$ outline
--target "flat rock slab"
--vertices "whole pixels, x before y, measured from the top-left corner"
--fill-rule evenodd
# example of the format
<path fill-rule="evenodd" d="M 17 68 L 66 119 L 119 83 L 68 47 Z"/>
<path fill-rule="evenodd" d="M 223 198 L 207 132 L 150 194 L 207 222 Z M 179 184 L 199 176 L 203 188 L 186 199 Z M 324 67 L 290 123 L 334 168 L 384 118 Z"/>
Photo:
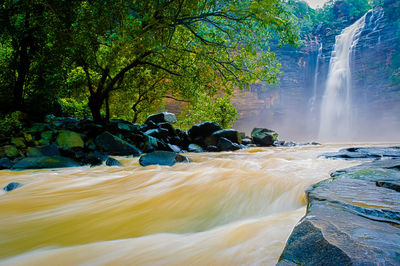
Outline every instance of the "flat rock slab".
<path fill-rule="evenodd" d="M 394 146 L 392 147 L 359 147 L 342 149 L 337 152 L 325 153 L 321 155 L 327 158 L 342 159 L 378 159 L 386 157 L 387 158 L 400 158 L 400 146 Z"/>
<path fill-rule="evenodd" d="M 400 194 L 399 190 L 400 184 L 400 160 L 396 154 L 398 147 L 379 147 L 379 149 L 361 148 L 354 148 L 344 149 L 339 152 L 360 152 L 367 156 L 372 154 L 377 155 L 382 159 L 334 172 L 331 178 L 320 182 L 307 189 L 306 193 L 308 204 L 306 214 L 294 229 L 280 258 L 278 265 L 400 265 Z M 367 157 L 359 157 L 363 160 Z"/>
<path fill-rule="evenodd" d="M 341 209 L 338 212 L 338 206 L 334 203 L 327 201 L 315 201 L 305 217 L 300 222 L 295 228 L 287 242 L 286 247 L 280 258 L 278 265 L 399 265 L 400 253 L 400 229 L 388 223 L 384 223 L 368 219 L 348 211 Z"/>

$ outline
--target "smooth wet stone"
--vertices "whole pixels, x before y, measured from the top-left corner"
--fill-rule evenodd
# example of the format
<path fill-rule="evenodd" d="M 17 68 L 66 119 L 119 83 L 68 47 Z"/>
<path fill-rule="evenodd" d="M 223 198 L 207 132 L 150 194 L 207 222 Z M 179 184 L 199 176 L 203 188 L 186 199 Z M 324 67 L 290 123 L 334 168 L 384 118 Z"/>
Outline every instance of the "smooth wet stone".
<path fill-rule="evenodd" d="M 102 151 L 107 152 L 114 155 L 128 155 L 139 156 L 141 153 L 141 151 L 133 145 L 112 134 L 108 132 L 105 132 L 100 135 L 95 140 L 96 144 Z"/>
<path fill-rule="evenodd" d="M 179 162 L 189 162 L 189 159 L 186 157 L 174 152 L 164 151 L 155 151 L 150 153 L 144 154 L 140 157 L 139 161 L 140 165 L 144 166 L 153 165 L 162 165 L 171 166 Z"/>
<path fill-rule="evenodd" d="M 199 145 L 195 144 L 191 143 L 193 144 L 189 144 L 188 147 L 188 151 L 191 152 L 195 152 L 197 153 L 204 152 L 203 148 Z"/>
<path fill-rule="evenodd" d="M 306 216 L 296 225 L 289 239 L 279 261 L 278 265 L 398 265 L 400 261 L 400 172 L 398 168 L 400 161 L 396 156 L 392 157 L 397 148 L 389 147 L 379 147 L 379 149 L 359 148 L 344 149 L 340 152 L 359 152 L 367 156 L 374 154 L 384 159 L 366 163 L 346 169 L 336 171 L 331 174 L 332 178 L 320 182 L 307 189 L 306 194 L 308 205 Z M 362 157 L 358 159 L 366 159 Z"/>
<path fill-rule="evenodd" d="M 0 158 L 0 170 L 3 169 L 10 169 L 12 166 L 13 165 L 10 159 L 6 157 L 2 158 Z"/>
<path fill-rule="evenodd" d="M 148 116 L 145 122 L 145 124 L 149 124 L 147 123 L 152 122 L 156 124 L 161 123 L 166 123 L 173 124 L 177 122 L 177 118 L 176 118 L 175 114 L 167 112 L 162 112 L 160 113 Z"/>
<path fill-rule="evenodd" d="M 279 134 L 274 131 L 269 129 L 263 128 L 254 128 L 251 133 L 251 136 L 254 144 L 256 144 L 260 146 L 272 146 L 277 139 L 278 135 Z"/>
<path fill-rule="evenodd" d="M 57 145 L 53 144 L 51 145 L 42 146 L 36 147 L 28 147 L 26 154 L 28 157 L 32 157 L 51 156 L 59 156 L 60 154 L 59 150 Z"/>
<path fill-rule="evenodd" d="M 207 137 L 211 135 L 215 132 L 222 129 L 220 125 L 215 122 L 209 121 L 205 121 L 207 122 L 200 123 L 192 126 L 188 131 L 188 135 L 191 140 L 196 141 L 200 143 Z"/>
<path fill-rule="evenodd" d="M 218 139 L 217 146 L 220 151 L 235 151 L 240 149 L 241 148 L 239 144 L 235 143 L 234 143 L 228 139 L 222 137 Z"/>
<path fill-rule="evenodd" d="M 4 187 L 3 188 L 4 191 L 8 192 L 16 189 L 24 185 L 20 184 L 22 183 L 16 182 L 11 182 Z"/>
<path fill-rule="evenodd" d="M 379 159 L 384 157 L 395 158 L 400 158 L 400 147 L 356 147 L 350 148 L 342 149 L 337 152 L 325 153 L 321 155 L 327 158 L 340 159 Z"/>
<path fill-rule="evenodd" d="M 236 131 L 238 130 L 230 129 L 221 129 L 223 130 L 219 130 L 213 133 L 212 132 L 212 136 L 216 137 L 216 139 L 223 138 L 227 139 L 232 142 L 234 143 L 241 144 L 241 139 L 240 132 Z"/>
<path fill-rule="evenodd" d="M 79 164 L 73 160 L 69 158 L 61 156 L 43 156 L 41 157 L 27 157 L 22 159 L 15 163 L 12 169 L 16 169 L 20 170 L 25 169 L 34 169 L 51 168 L 55 168 L 74 167 L 79 166 Z"/>
<path fill-rule="evenodd" d="M 296 226 L 288 240 L 285 249 L 280 258 L 278 265 L 386 265 L 398 265 L 400 252 L 400 229 L 388 223 L 381 222 L 368 219 L 353 213 L 346 210 L 340 211 L 337 205 L 329 201 L 314 201 L 309 207 L 307 216 L 300 221 Z"/>
<path fill-rule="evenodd" d="M 62 149 L 68 150 L 69 149 L 77 147 L 83 148 L 84 146 L 84 142 L 80 134 L 73 131 L 63 130 L 61 130 L 56 140 L 58 146 Z"/>
<path fill-rule="evenodd" d="M 108 166 L 122 166 L 122 164 L 117 160 L 113 158 L 109 157 L 108 159 L 107 157 L 106 164 Z"/>

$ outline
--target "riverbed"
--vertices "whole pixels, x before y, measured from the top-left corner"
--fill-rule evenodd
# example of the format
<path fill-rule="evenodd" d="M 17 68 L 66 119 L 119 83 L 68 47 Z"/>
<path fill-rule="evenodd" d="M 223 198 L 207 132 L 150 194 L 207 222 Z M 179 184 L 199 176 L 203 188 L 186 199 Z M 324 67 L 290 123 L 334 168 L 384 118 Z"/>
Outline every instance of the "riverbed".
<path fill-rule="evenodd" d="M 352 145 L 322 145 L 289 147 L 251 148 L 234 152 L 185 154 L 193 161 L 188 164 L 177 164 L 173 166 L 139 166 L 138 158 L 114 157 L 122 162 L 123 167 L 109 167 L 105 166 L 21 171 L 0 171 L 0 187 L 14 181 L 21 182 L 23 186 L 11 192 L 0 192 L 0 265 L 118 265 L 275 265 L 293 228 L 305 213 L 306 205 L 304 190 L 309 186 L 328 177 L 331 171 L 356 165 L 360 162 L 318 158 L 321 153 L 335 151 Z"/>

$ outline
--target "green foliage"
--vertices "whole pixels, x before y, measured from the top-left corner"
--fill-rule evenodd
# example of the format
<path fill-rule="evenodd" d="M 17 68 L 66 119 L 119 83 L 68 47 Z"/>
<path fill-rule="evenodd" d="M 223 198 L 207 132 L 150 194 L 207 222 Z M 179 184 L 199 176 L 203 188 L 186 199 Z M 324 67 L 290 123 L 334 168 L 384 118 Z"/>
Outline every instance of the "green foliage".
<path fill-rule="evenodd" d="M 0 120 L 0 137 L 9 137 L 18 135 L 21 131 L 23 127 L 23 124 L 24 114 L 18 111 L 6 115 L 1 119 Z"/>
<path fill-rule="evenodd" d="M 329 28 L 341 30 L 349 25 L 365 14 L 367 11 L 373 7 L 374 3 L 368 0 L 331 0 L 324 4 L 323 8 L 317 9 L 316 14 L 314 18 L 314 23 L 316 26 L 316 28 Z"/>
<path fill-rule="evenodd" d="M 237 120 L 237 111 L 230 101 L 230 97 L 228 96 L 212 98 L 207 95 L 203 93 L 199 95 L 198 100 L 195 102 L 188 104 L 183 111 L 179 114 L 178 119 L 177 126 L 183 129 L 188 129 L 193 125 L 201 122 L 208 121 L 213 121 L 222 126 L 220 127 L 227 128 L 232 127 L 233 122 Z"/>
<path fill-rule="evenodd" d="M 86 98 L 82 101 L 80 101 L 74 98 L 59 98 L 59 103 L 61 107 L 62 116 L 71 117 L 78 118 L 76 119 L 81 119 L 90 118 L 91 116 L 90 110 L 88 107 L 88 103 Z"/>

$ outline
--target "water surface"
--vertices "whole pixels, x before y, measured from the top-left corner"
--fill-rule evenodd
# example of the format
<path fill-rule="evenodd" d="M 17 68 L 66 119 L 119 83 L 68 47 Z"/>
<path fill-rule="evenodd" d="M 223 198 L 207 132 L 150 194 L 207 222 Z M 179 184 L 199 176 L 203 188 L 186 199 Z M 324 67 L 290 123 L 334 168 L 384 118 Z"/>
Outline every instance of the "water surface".
<path fill-rule="evenodd" d="M 161 166 L 142 167 L 138 163 L 138 158 L 118 158 L 124 167 L 82 167 L 50 170 L 0 171 L 0 186 L 16 181 L 25 185 L 13 191 L 0 194 L 0 265 L 113 265 L 117 264 L 158 265 L 275 265 L 294 226 L 305 213 L 304 190 L 310 185 L 327 178 L 333 170 L 350 166 L 357 163 L 340 160 L 329 160 L 317 157 L 320 153 L 339 150 L 340 145 L 276 148 L 254 148 L 235 152 L 187 154 L 194 161 L 189 164 L 177 164 L 173 167 Z"/>

